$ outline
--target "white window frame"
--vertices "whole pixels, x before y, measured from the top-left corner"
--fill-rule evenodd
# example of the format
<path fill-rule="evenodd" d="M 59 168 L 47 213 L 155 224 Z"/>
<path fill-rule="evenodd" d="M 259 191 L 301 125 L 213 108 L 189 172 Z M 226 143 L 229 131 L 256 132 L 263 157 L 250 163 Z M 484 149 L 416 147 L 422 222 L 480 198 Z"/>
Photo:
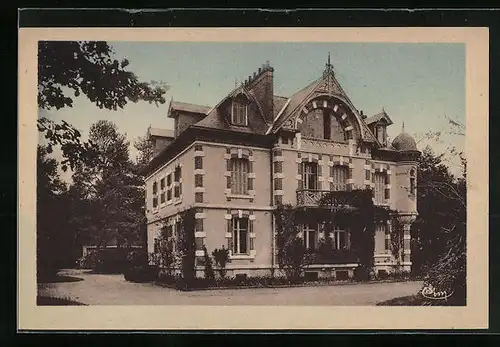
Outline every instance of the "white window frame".
<path fill-rule="evenodd" d="M 314 162 L 303 162 L 302 165 L 302 178 L 303 186 L 302 188 L 306 190 L 317 190 L 318 188 L 318 164 Z M 309 181 L 310 177 L 314 177 L 314 187 L 310 187 L 309 185 Z M 310 168 L 312 172 L 308 172 L 307 168 Z M 312 168 L 315 168 L 314 173 L 312 169 Z"/>
<path fill-rule="evenodd" d="M 250 166 L 249 160 L 245 158 L 230 158 L 231 172 L 231 195 L 249 195 L 248 183 Z M 242 169 L 246 167 L 246 172 Z"/>
<path fill-rule="evenodd" d="M 250 239 L 249 226 L 250 220 L 246 217 L 238 218 L 240 217 L 232 217 L 232 240 L 233 244 L 232 255 L 250 255 Z M 241 252 L 241 246 L 240 242 L 241 238 L 241 233 L 245 231 L 246 239 L 246 248 L 245 252 Z M 242 228 L 240 224 L 241 220 L 246 220 L 246 228 Z"/>
<path fill-rule="evenodd" d="M 319 237 L 319 225 L 317 224 L 311 223 L 309 224 L 303 224 L 302 227 L 302 234 L 304 247 L 308 250 L 316 250 L 318 245 Z M 314 248 L 311 248 L 310 241 L 310 234 L 313 233 L 314 235 Z"/>
<path fill-rule="evenodd" d="M 334 249 L 339 250 L 349 250 L 351 245 L 350 244 L 350 234 L 348 230 L 342 229 L 338 226 L 334 226 L 333 235 L 333 239 Z M 340 248 L 340 242 L 341 234 L 345 234 L 345 241 L 346 247 L 344 248 Z"/>
<path fill-rule="evenodd" d="M 346 191 L 347 189 L 347 181 L 349 173 L 348 168 L 347 166 L 340 165 L 336 165 L 332 167 L 333 174 L 332 179 L 333 187 L 333 191 Z M 342 189 L 337 189 L 340 188 Z"/>
<path fill-rule="evenodd" d="M 385 197 L 386 177 L 387 173 L 384 171 L 382 172 L 377 172 L 373 173 L 374 193 L 375 202 L 381 204 L 381 203 L 385 203 Z M 381 182 L 376 180 L 381 179 Z"/>
<path fill-rule="evenodd" d="M 233 101 L 232 103 L 231 110 L 231 122 L 233 125 L 242 126 L 248 126 L 248 105 L 245 103 L 237 101 Z M 243 122 L 240 122 L 240 121 L 237 116 L 238 116 L 237 112 L 235 112 L 239 109 L 237 108 L 244 109 Z"/>

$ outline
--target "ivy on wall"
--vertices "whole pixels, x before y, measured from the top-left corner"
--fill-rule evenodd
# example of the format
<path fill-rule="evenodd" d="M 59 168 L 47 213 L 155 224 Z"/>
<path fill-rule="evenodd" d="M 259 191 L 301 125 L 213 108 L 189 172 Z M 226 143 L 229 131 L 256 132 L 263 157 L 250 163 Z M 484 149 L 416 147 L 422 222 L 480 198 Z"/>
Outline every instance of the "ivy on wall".
<path fill-rule="evenodd" d="M 325 238 L 319 248 L 319 253 L 331 254 L 334 258 L 339 253 L 346 253 L 344 257 L 338 257 L 345 262 L 350 258 L 359 264 L 358 270 L 370 274 L 374 264 L 375 234 L 376 223 L 385 223 L 392 218 L 396 211 L 373 205 L 373 191 L 369 189 L 355 189 L 347 192 L 332 191 L 322 197 L 317 208 L 295 207 L 288 205 L 279 205 L 274 212 L 276 223 L 276 244 L 278 256 L 278 263 L 281 268 L 290 267 L 291 258 L 295 258 L 297 263 L 300 258 L 305 266 L 313 260 L 304 256 L 302 250 L 294 244 L 299 231 L 299 225 L 311 223 L 323 223 Z M 333 249 L 332 240 L 328 235 L 332 232 L 335 225 L 349 228 L 351 249 L 345 252 Z M 293 256 L 289 254 L 292 249 L 299 254 Z M 296 272 L 300 266 L 295 265 Z"/>
<path fill-rule="evenodd" d="M 176 244 L 176 248 L 180 263 L 182 277 L 187 284 L 196 277 L 195 262 L 195 208 L 190 208 L 180 213 L 180 219 L 177 225 Z"/>

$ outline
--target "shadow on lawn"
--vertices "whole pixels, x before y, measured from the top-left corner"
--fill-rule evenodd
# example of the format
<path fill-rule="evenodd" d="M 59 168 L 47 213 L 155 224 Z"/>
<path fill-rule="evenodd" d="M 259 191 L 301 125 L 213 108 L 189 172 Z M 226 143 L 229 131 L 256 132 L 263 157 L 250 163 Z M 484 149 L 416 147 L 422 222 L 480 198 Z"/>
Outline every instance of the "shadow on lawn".
<path fill-rule="evenodd" d="M 431 300 L 424 297 L 420 294 L 416 294 L 414 295 L 400 297 L 381 302 L 377 303 L 377 306 L 451 306 L 464 306 L 466 305 L 458 304 L 450 300 Z"/>
<path fill-rule="evenodd" d="M 68 298 L 49 297 L 45 296 L 37 296 L 37 306 L 86 306 L 86 304 L 72 300 Z"/>
<path fill-rule="evenodd" d="M 40 278 L 36 281 L 40 284 L 45 283 L 43 284 L 50 283 L 59 283 L 76 282 L 83 281 L 84 279 L 77 277 L 70 276 L 64 275 L 55 275 L 57 276 L 46 277 Z"/>

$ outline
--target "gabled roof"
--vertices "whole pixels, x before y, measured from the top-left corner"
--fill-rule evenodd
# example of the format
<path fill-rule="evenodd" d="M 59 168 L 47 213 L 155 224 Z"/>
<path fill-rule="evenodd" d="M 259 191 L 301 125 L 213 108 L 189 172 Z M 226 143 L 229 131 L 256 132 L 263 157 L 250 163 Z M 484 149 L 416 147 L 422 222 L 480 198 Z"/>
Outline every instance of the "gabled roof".
<path fill-rule="evenodd" d="M 150 128 L 152 127 L 148 128 L 148 135 L 151 136 L 163 137 L 170 138 L 174 138 L 174 131 L 169 129 L 155 128 Z"/>
<path fill-rule="evenodd" d="M 206 115 L 211 109 L 211 107 L 203 105 L 199 105 L 190 103 L 180 102 L 171 100 L 170 103 L 169 107 L 168 116 L 171 117 L 172 115 L 172 111 L 180 111 L 194 113 L 202 115 Z"/>
<path fill-rule="evenodd" d="M 386 110 L 382 110 L 382 111 L 378 113 L 373 116 L 369 117 L 364 120 L 366 124 L 370 125 L 383 119 L 385 119 L 389 125 L 393 124 L 392 120 L 390 118 L 385 111 Z"/>
<path fill-rule="evenodd" d="M 321 81 L 323 79 L 321 78 L 315 80 L 308 85 L 304 88 L 300 90 L 290 97 L 287 105 L 284 110 L 279 109 L 276 114 L 276 117 L 281 110 L 279 118 L 274 121 L 271 127 L 271 132 L 279 129 L 288 118 L 301 104 L 304 100 L 308 98 L 308 96 L 314 92 Z"/>

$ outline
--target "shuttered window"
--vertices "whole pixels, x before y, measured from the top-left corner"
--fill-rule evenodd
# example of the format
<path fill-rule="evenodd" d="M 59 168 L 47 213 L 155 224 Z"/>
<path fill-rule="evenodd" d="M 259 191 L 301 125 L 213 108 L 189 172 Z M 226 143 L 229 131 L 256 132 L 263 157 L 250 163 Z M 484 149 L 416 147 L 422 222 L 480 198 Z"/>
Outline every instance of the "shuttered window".
<path fill-rule="evenodd" d="M 374 193 L 375 201 L 378 203 L 384 203 L 385 201 L 385 190 L 386 174 L 382 172 L 376 172 L 373 177 L 375 186 Z"/>
<path fill-rule="evenodd" d="M 249 163 L 247 159 L 239 158 L 234 158 L 230 160 L 231 170 L 231 190 L 232 194 L 243 195 L 248 195 L 248 181 Z"/>
<path fill-rule="evenodd" d="M 333 191 L 343 191 L 347 190 L 347 178 L 349 173 L 348 172 L 348 167 L 344 166 L 333 166 L 331 169 L 331 174 L 333 181 L 331 186 Z"/>

